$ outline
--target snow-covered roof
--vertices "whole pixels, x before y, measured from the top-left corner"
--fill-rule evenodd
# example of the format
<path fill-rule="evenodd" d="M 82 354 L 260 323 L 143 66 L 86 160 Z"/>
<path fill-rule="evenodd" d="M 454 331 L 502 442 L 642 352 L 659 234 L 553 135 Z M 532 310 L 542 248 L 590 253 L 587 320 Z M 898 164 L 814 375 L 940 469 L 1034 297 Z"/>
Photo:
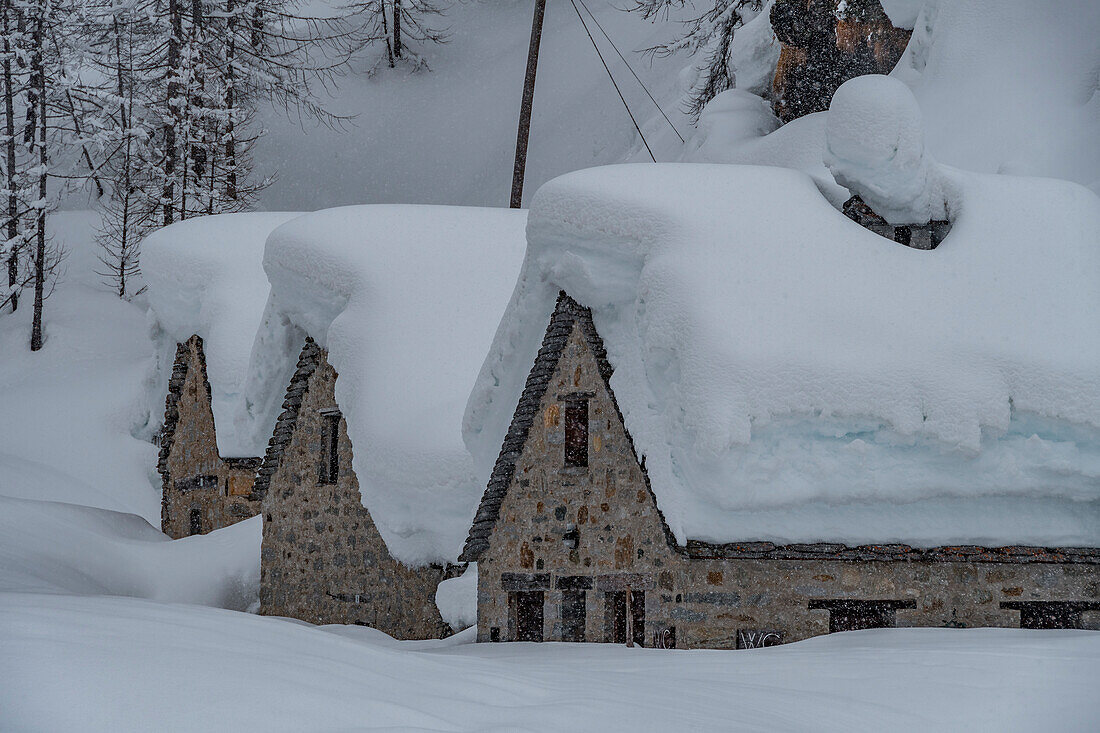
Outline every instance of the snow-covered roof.
<path fill-rule="evenodd" d="M 947 168 L 954 229 L 935 251 L 917 251 L 876 236 L 838 213 L 803 173 L 773 167 L 673 165 L 607 167 L 569 174 L 544 185 L 533 201 L 528 227 L 528 249 L 520 280 L 468 406 L 466 438 L 482 473 L 492 467 L 560 288 L 591 310 L 614 370 L 611 384 L 669 526 L 679 541 L 804 541 L 1070 545 L 1100 543 L 1100 328 L 1100 199 L 1079 185 L 1053 180 L 970 174 Z"/>
<path fill-rule="evenodd" d="M 264 393 L 283 395 L 285 371 L 279 364 L 294 364 L 306 334 L 324 348 L 337 374 L 336 397 L 354 447 L 352 460 L 364 502 L 394 557 L 410 565 L 456 559 L 489 474 L 477 469 L 462 439 L 462 420 L 466 403 L 516 281 L 524 253 L 526 212 L 468 207 L 376 205 L 336 208 L 305 215 L 277 229 L 269 238 L 263 261 L 272 289 L 264 326 L 256 340 L 248 390 L 258 406 Z M 276 410 L 279 402 L 269 402 L 267 410 Z"/>
<path fill-rule="evenodd" d="M 152 396 L 151 413 L 157 416 L 162 410 L 176 345 L 197 334 L 203 338 L 219 452 L 226 457 L 263 456 L 266 437 L 257 439 L 252 431 L 238 429 L 244 407 L 241 397 L 252 346 L 263 314 L 269 287 L 262 265 L 264 243 L 271 230 L 300 214 L 283 212 L 225 214 L 188 219 L 157 230 L 142 241 L 141 269 L 147 285 L 152 333 L 157 352 L 158 389 Z"/>

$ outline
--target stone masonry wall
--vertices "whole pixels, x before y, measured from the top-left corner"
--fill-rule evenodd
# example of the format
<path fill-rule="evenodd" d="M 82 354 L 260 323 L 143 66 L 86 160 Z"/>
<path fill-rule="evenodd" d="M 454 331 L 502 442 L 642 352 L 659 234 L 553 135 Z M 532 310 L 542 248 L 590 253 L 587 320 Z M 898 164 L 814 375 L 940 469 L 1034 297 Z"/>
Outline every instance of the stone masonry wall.
<path fill-rule="evenodd" d="M 585 588 L 585 641 L 609 640 L 605 591 L 644 591 L 646 646 L 652 645 L 656 635 L 674 627 L 676 647 L 736 648 L 738 631 L 778 630 L 786 642 L 829 632 L 830 610 L 811 610 L 810 600 L 883 600 L 915 605 L 895 611 L 896 626 L 1019 626 L 1020 611 L 1000 608 L 1003 601 L 1100 601 L 1100 575 L 1096 551 L 1084 550 L 1077 556 L 1042 554 L 1043 562 L 1025 562 L 1026 552 L 999 562 L 965 560 L 966 547 L 941 559 L 893 560 L 867 559 L 890 556 L 890 548 L 855 559 L 836 559 L 833 545 L 795 546 L 785 558 L 767 543 L 748 543 L 738 557 L 706 557 L 706 546 L 696 542 L 691 554 L 673 543 L 579 321 L 574 326 L 516 464 L 515 474 L 479 563 L 478 641 L 516 639 L 517 612 L 506 588 L 544 590 L 543 639 L 561 640 L 563 587 Z M 564 398 L 571 394 L 590 394 L 588 467 L 564 467 Z M 1085 625 L 1097 627 L 1097 614 L 1085 612 Z M 916 550 L 912 557 L 934 557 Z"/>
<path fill-rule="evenodd" d="M 439 638 L 451 634 L 434 603 L 435 592 L 446 571 L 437 565 L 411 569 L 392 558 L 368 511 L 362 505 L 358 482 L 352 467 L 352 448 L 343 418 L 339 420 L 338 454 L 339 474 L 335 483 L 322 483 L 320 479 L 325 447 L 325 411 L 336 409 L 334 390 L 337 375 L 321 352 L 317 366 L 304 384 L 292 387 L 284 408 L 293 400 L 300 400 L 293 426 L 263 499 L 263 540 L 261 558 L 261 614 L 287 616 L 318 624 L 358 622 L 403 639 Z"/>
<path fill-rule="evenodd" d="M 226 459 L 219 456 L 210 399 L 210 387 L 206 378 L 201 339 L 193 335 L 186 343 L 179 346 L 166 402 L 165 428 L 162 433 L 162 450 L 158 468 L 162 476 L 162 531 L 173 539 L 192 535 L 192 513 L 197 511 L 201 534 L 227 526 L 256 515 L 260 505 L 248 498 L 259 459 Z"/>

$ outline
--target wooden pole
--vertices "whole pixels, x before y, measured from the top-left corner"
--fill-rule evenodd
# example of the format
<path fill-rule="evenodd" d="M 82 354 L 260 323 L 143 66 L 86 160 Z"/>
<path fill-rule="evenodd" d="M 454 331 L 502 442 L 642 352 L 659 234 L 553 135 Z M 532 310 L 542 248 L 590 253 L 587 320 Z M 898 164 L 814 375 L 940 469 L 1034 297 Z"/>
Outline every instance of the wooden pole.
<path fill-rule="evenodd" d="M 520 114 L 510 201 L 510 208 L 520 208 L 521 204 L 526 163 L 536 71 L 545 10 L 545 0 L 536 0 L 535 5 Z"/>
<path fill-rule="evenodd" d="M 633 638 L 634 634 L 633 621 L 633 591 L 628 587 L 626 591 L 626 646 L 632 648 L 634 644 Z"/>

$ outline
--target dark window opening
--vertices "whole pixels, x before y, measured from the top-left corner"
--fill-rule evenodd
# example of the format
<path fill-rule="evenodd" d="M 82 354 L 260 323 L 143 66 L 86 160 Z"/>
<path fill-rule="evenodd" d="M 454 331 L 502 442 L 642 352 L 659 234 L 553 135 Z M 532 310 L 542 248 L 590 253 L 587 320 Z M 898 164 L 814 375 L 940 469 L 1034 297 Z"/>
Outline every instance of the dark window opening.
<path fill-rule="evenodd" d="M 489 638 L 490 642 L 500 642 L 500 627 L 490 627 L 489 634 Z"/>
<path fill-rule="evenodd" d="M 177 491 L 183 492 L 210 489 L 217 489 L 219 485 L 218 478 L 212 475 L 202 475 L 176 480 L 173 485 Z"/>
<path fill-rule="evenodd" d="M 1094 602 L 1023 601 L 1001 602 L 1001 609 L 1020 610 L 1020 628 L 1029 629 L 1073 629 L 1082 628 L 1082 614 L 1086 611 L 1100 610 L 1100 603 Z"/>
<path fill-rule="evenodd" d="M 189 535 L 197 535 L 202 534 L 202 513 L 201 509 L 191 509 L 189 517 Z"/>
<path fill-rule="evenodd" d="M 645 604 L 644 591 L 610 591 L 605 593 L 605 621 L 607 641 L 611 643 L 625 644 L 630 637 L 637 646 L 644 646 L 645 634 Z M 630 631 L 628 636 L 628 601 L 629 603 Z"/>
<path fill-rule="evenodd" d="M 567 402 L 565 406 L 565 467 L 588 467 L 588 444 L 589 440 L 588 419 L 588 400 L 573 400 Z"/>
<path fill-rule="evenodd" d="M 895 242 L 908 246 L 911 246 L 912 236 L 912 229 L 908 226 L 897 226 L 894 230 L 894 238 Z"/>
<path fill-rule="evenodd" d="M 320 484 L 335 484 L 339 477 L 339 429 L 341 417 L 340 412 L 330 412 L 321 414 L 324 420 L 323 437 L 324 452 L 320 470 Z"/>
<path fill-rule="evenodd" d="M 571 642 L 585 642 L 586 612 L 586 590 L 566 590 L 562 592 L 561 610 L 562 632 L 562 641 Z"/>
<path fill-rule="evenodd" d="M 830 611 L 829 633 L 876 628 L 893 628 L 896 622 L 896 610 L 900 608 L 916 608 L 915 601 L 877 600 L 813 600 L 809 601 L 809 609 L 824 609 Z"/>
<path fill-rule="evenodd" d="M 543 619 L 544 591 L 518 591 L 512 593 L 512 604 L 514 616 L 514 627 L 516 631 L 516 641 L 543 642 Z"/>

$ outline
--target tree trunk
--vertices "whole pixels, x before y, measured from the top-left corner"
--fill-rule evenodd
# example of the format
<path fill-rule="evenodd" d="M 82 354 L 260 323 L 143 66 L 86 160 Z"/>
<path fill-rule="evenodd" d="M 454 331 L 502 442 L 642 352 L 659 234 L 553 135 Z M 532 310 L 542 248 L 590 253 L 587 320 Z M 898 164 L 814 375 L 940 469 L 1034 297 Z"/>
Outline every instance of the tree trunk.
<path fill-rule="evenodd" d="M 174 221 L 174 202 L 175 194 L 174 177 L 178 161 L 177 136 L 181 113 L 179 97 L 180 91 L 180 64 L 182 32 L 182 12 L 180 6 L 181 0 L 169 0 L 168 5 L 170 25 L 171 29 L 167 43 L 167 71 L 168 75 L 167 94 L 167 112 L 164 133 L 165 154 L 164 173 L 165 179 L 163 193 L 163 221 L 166 226 Z"/>
<path fill-rule="evenodd" d="M 226 195 L 228 199 L 235 201 L 238 197 L 238 192 L 236 166 L 235 130 L 235 79 L 233 66 L 236 54 L 235 35 L 236 24 L 234 0 L 227 0 L 227 21 L 229 41 L 227 55 L 227 72 L 225 101 L 227 112 L 225 152 L 226 158 Z"/>
<path fill-rule="evenodd" d="M 46 10 L 42 8 L 39 12 L 34 38 L 34 52 L 32 56 L 32 76 L 35 81 L 39 139 L 38 143 L 39 171 L 39 196 L 36 227 L 36 245 L 33 311 L 31 341 L 31 350 L 36 351 L 42 349 L 42 317 L 45 277 L 46 204 L 47 192 L 47 165 L 48 161 L 46 149 L 47 133 L 46 106 L 46 80 L 43 66 L 44 60 L 43 54 L 45 14 Z"/>
<path fill-rule="evenodd" d="M 131 123 L 133 100 L 131 81 L 129 99 L 127 100 L 126 76 L 123 65 L 121 37 L 122 30 L 116 16 L 113 21 L 117 64 L 116 68 L 119 103 L 119 121 L 126 137 L 122 174 L 123 179 L 122 218 L 119 234 L 119 277 L 118 294 L 120 298 L 124 298 L 126 293 L 126 278 L 129 253 L 130 235 L 129 217 L 132 195 L 132 170 L 133 160 Z M 127 47 L 132 49 L 132 44 Z"/>
<path fill-rule="evenodd" d="M 402 0 L 393 0 L 393 54 L 398 59 L 402 58 L 401 18 L 402 12 Z"/>
<path fill-rule="evenodd" d="M 380 10 L 383 33 L 387 50 L 388 64 L 391 69 L 395 67 L 395 61 L 392 44 L 392 38 L 390 34 L 386 13 L 385 3 L 383 1 L 380 6 Z"/>
<path fill-rule="evenodd" d="M 11 248 L 8 260 L 8 283 L 10 288 L 15 288 L 18 282 L 18 267 L 19 247 L 17 240 L 19 236 L 18 225 L 18 201 L 15 176 L 16 154 L 14 96 L 11 62 L 11 45 L 10 40 L 12 7 L 10 0 L 4 0 L 2 8 L 3 12 L 4 52 L 3 73 L 5 118 L 6 156 L 7 219 L 5 233 Z M 12 311 L 17 310 L 19 293 L 13 291 L 10 296 Z"/>

